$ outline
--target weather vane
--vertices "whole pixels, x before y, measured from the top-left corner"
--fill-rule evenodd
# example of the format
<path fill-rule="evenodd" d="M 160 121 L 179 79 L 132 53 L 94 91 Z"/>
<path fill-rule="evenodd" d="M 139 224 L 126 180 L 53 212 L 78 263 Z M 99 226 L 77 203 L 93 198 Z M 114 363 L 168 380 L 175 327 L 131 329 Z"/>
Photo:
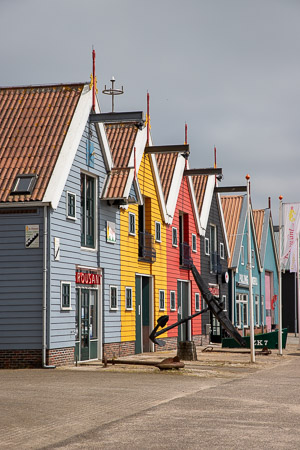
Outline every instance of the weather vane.
<path fill-rule="evenodd" d="M 113 96 L 112 97 L 112 112 L 114 112 L 114 96 L 116 95 L 120 95 L 124 93 L 123 87 L 123 85 L 121 89 L 117 89 L 114 87 L 115 79 L 113 76 L 111 80 L 110 79 L 112 86 L 108 90 L 105 84 L 105 89 L 101 92 L 104 94 Z"/>

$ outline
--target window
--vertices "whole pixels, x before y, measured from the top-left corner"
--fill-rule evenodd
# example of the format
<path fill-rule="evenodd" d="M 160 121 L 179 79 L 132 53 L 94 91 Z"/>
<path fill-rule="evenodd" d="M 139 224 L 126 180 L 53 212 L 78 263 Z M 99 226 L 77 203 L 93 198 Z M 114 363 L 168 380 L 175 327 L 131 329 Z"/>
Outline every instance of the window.
<path fill-rule="evenodd" d="M 125 290 L 125 309 L 128 310 L 132 310 L 132 288 L 130 287 L 126 287 Z"/>
<path fill-rule="evenodd" d="M 195 311 L 200 311 L 200 295 L 199 293 L 195 293 Z"/>
<path fill-rule="evenodd" d="M 89 248 L 95 248 L 96 242 L 95 224 L 96 216 L 96 195 L 95 197 L 96 182 L 95 178 L 89 176 L 85 174 L 81 174 L 81 246 Z"/>
<path fill-rule="evenodd" d="M 227 299 L 226 295 L 222 295 L 223 310 L 226 311 L 227 311 Z"/>
<path fill-rule="evenodd" d="M 22 194 L 26 195 L 27 194 L 31 194 L 35 185 L 37 177 L 36 175 L 32 174 L 21 174 L 16 177 L 13 188 L 11 194 L 15 194 L 18 195 Z"/>
<path fill-rule="evenodd" d="M 61 309 L 66 310 L 71 310 L 71 282 L 66 282 L 62 281 L 61 284 Z"/>
<path fill-rule="evenodd" d="M 159 309 L 162 311 L 166 310 L 165 309 L 165 292 L 164 290 L 160 290 L 159 293 Z"/>
<path fill-rule="evenodd" d="M 244 253 L 244 247 L 242 244 L 241 248 L 241 252 L 240 259 L 241 265 L 244 265 L 245 264 Z"/>
<path fill-rule="evenodd" d="M 110 286 L 110 309 L 113 310 L 117 310 L 118 308 L 118 290 L 116 286 Z"/>
<path fill-rule="evenodd" d="M 195 252 L 197 251 L 197 238 L 195 234 L 192 234 L 192 251 Z"/>
<path fill-rule="evenodd" d="M 177 232 L 177 228 L 173 227 L 172 228 L 172 246 L 173 246 L 177 247 L 178 245 Z"/>
<path fill-rule="evenodd" d="M 72 219 L 76 219 L 76 194 L 69 192 L 67 192 L 67 218 Z"/>
<path fill-rule="evenodd" d="M 236 297 L 236 324 L 238 328 L 241 328 L 248 327 L 248 294 L 237 294 Z"/>
<path fill-rule="evenodd" d="M 213 253 L 217 251 L 217 227 L 214 225 L 210 225 L 210 251 Z"/>
<path fill-rule="evenodd" d="M 209 240 L 208 238 L 205 238 L 205 253 L 206 255 L 210 255 Z"/>
<path fill-rule="evenodd" d="M 129 213 L 129 233 L 130 235 L 134 235 L 136 234 L 135 227 L 135 214 L 130 212 Z"/>
<path fill-rule="evenodd" d="M 251 251 L 251 260 L 252 268 L 256 267 L 255 266 L 255 253 L 253 248 Z"/>
<path fill-rule="evenodd" d="M 156 221 L 155 224 L 155 239 L 157 242 L 161 242 L 161 223 Z"/>
<path fill-rule="evenodd" d="M 224 259 L 224 244 L 222 243 L 220 243 L 220 258 L 223 259 Z"/>
<path fill-rule="evenodd" d="M 176 296 L 175 291 L 170 291 L 170 309 L 171 311 L 175 311 L 176 309 Z"/>
<path fill-rule="evenodd" d="M 259 295 L 255 295 L 255 325 L 258 326 L 259 326 L 260 323 L 259 318 Z"/>

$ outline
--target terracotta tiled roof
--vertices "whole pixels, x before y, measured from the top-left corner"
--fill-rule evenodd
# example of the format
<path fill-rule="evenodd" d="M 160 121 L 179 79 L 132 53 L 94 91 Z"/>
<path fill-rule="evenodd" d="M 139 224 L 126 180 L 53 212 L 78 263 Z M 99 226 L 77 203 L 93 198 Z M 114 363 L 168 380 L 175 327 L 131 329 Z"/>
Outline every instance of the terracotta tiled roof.
<path fill-rule="evenodd" d="M 164 195 L 166 202 L 168 199 L 169 193 L 177 160 L 179 154 L 175 153 L 166 153 L 164 154 L 157 154 L 156 157 L 160 178 Z"/>
<path fill-rule="evenodd" d="M 102 198 L 105 199 L 120 199 L 124 198 L 124 192 L 127 182 L 130 171 L 130 168 L 117 168 L 112 170 L 107 183 L 104 194 Z"/>
<path fill-rule="evenodd" d="M 253 210 L 253 216 L 255 229 L 256 233 L 258 247 L 260 250 L 261 246 L 261 241 L 263 229 L 264 220 L 265 210 L 263 209 L 259 210 Z"/>
<path fill-rule="evenodd" d="M 201 215 L 202 205 L 203 207 L 203 201 L 207 184 L 208 179 L 208 175 L 195 175 L 197 176 L 192 176 L 192 179 L 196 198 L 199 215 Z"/>
<path fill-rule="evenodd" d="M 234 196 L 222 196 L 221 199 L 222 206 L 225 224 L 229 246 L 230 252 L 231 258 L 230 256 L 229 266 L 231 266 L 232 259 L 236 241 L 237 233 L 241 211 L 244 196 L 240 195 Z"/>
<path fill-rule="evenodd" d="M 130 157 L 132 152 L 138 129 L 136 125 L 131 123 L 120 123 L 118 124 L 106 124 L 105 127 L 108 140 L 114 163 L 114 167 L 127 167 L 129 162 Z"/>
<path fill-rule="evenodd" d="M 0 88 L 0 202 L 33 201 L 41 201 L 50 178 L 83 88 L 83 84 L 66 85 Z M 33 191 L 30 195 L 10 195 L 16 178 L 20 174 L 33 174 L 38 177 Z"/>

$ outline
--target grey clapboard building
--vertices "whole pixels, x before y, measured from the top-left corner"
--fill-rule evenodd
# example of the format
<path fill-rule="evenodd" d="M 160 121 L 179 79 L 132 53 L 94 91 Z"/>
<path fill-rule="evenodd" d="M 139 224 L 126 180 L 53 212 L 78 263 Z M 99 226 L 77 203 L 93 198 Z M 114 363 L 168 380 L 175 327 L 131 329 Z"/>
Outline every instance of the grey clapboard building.
<path fill-rule="evenodd" d="M 104 126 L 100 123 L 91 123 L 89 119 L 93 102 L 91 87 L 87 84 L 73 84 L 0 89 L 0 165 L 0 367 L 26 367 L 70 364 L 77 360 L 102 358 L 104 348 L 108 354 L 121 339 L 120 296 L 120 277 L 119 202 L 101 200 L 102 189 L 113 164 Z M 136 197 L 134 185 L 130 191 L 131 200 Z M 96 101 L 95 113 L 100 113 L 99 106 Z"/>

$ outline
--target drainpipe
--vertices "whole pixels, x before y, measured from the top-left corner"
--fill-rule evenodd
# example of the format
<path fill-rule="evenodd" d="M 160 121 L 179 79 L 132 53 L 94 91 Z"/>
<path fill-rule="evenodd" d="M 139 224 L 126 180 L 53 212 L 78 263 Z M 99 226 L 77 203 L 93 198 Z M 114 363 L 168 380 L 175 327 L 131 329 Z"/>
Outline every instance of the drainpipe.
<path fill-rule="evenodd" d="M 47 338 L 47 255 L 48 233 L 47 206 L 44 206 L 44 212 L 43 235 L 43 328 L 42 351 L 42 368 L 49 369 L 56 368 L 56 366 L 46 365 L 46 360 Z"/>
<path fill-rule="evenodd" d="M 232 322 L 234 326 L 236 326 L 235 317 L 235 282 L 236 284 L 235 273 L 236 273 L 235 269 L 232 269 L 231 286 L 231 297 L 232 305 L 231 303 L 232 313 Z"/>

